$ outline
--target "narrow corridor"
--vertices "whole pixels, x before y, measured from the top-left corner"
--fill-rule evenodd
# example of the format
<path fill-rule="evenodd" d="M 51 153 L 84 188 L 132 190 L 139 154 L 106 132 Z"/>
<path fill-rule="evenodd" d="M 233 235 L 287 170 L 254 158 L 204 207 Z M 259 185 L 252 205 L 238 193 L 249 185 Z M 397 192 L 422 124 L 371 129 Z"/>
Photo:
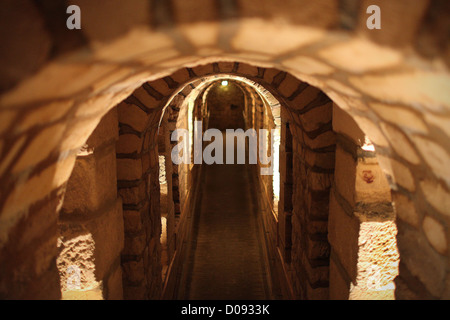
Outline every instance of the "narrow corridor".
<path fill-rule="evenodd" d="M 184 299 L 198 300 L 249 299 L 269 299 L 269 295 L 264 248 L 264 239 L 262 227 L 258 219 L 257 210 L 252 192 L 250 178 L 250 165 L 203 165 L 203 178 L 199 202 L 199 207 L 194 216 L 193 231 L 190 245 L 191 249 L 186 267 L 187 277 Z"/>

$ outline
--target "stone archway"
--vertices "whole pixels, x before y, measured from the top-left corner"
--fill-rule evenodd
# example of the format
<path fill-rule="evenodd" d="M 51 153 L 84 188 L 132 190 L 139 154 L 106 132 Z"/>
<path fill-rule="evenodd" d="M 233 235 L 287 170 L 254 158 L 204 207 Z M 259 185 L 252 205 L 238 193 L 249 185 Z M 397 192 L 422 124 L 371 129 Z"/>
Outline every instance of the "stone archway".
<path fill-rule="evenodd" d="M 449 173 L 446 165 L 449 157 L 448 133 L 449 83 L 448 62 L 443 49 L 435 45 L 424 55 L 418 44 L 425 42 L 439 43 L 441 26 L 431 19 L 442 4 L 422 2 L 414 7 L 380 1 L 383 10 L 396 8 L 384 31 L 373 35 L 363 28 L 364 12 L 360 8 L 321 3 L 308 6 L 301 16 L 293 16 L 287 8 L 275 8 L 266 1 L 256 13 L 240 1 L 238 6 L 206 6 L 203 16 L 193 18 L 178 1 L 173 10 L 165 4 L 155 4 L 154 11 L 139 10 L 137 2 L 127 7 L 133 14 L 119 20 L 121 28 L 107 23 L 111 17 L 122 12 L 123 6 L 85 5 L 85 23 L 82 36 L 71 36 L 72 44 L 65 47 L 66 40 L 57 30 L 58 20 L 46 27 L 43 22 L 49 20 L 49 8 L 36 8 L 27 1 L 27 12 L 21 12 L 22 7 L 11 6 L 10 17 L 22 19 L 26 13 L 29 22 L 37 26 L 26 37 L 42 39 L 41 44 L 29 50 L 20 50 L 27 41 L 12 31 L 6 39 L 10 53 L 19 52 L 8 56 L 9 68 L 23 64 L 14 77 L 4 76 L 5 90 L 0 99 L 2 125 L 0 129 L 1 142 L 0 180 L 2 184 L 0 226 L 1 261 L 14 254 L 16 258 L 2 266 L 2 296 L 39 296 L 37 288 L 50 286 L 55 271 L 51 257 L 55 257 L 54 234 L 50 232 L 43 236 L 39 230 L 53 230 L 61 192 L 72 170 L 77 152 L 106 113 L 145 82 L 165 77 L 181 67 L 190 66 L 197 76 L 215 72 L 210 62 L 219 61 L 243 62 L 283 70 L 303 81 L 318 88 L 352 116 L 374 144 L 378 155 L 382 156 L 381 167 L 389 174 L 398 216 L 398 245 L 402 258 L 397 294 L 399 298 L 424 297 L 440 298 L 448 296 L 448 225 Z M 280 81 L 278 89 L 288 100 L 297 90 L 269 71 L 263 75 L 271 83 Z M 310 19 L 326 7 L 327 14 L 316 20 Z M 160 91 L 164 96 L 169 90 L 169 84 L 161 83 Z M 13 269 L 20 264 L 21 276 L 13 277 Z M 45 208 L 52 202 L 56 214 L 49 214 Z M 422 261 L 433 261 L 433 273 Z M 259 68 L 255 67 L 248 72 L 258 77 Z M 196 37 L 196 30 L 205 30 L 204 37 Z M 277 16 L 285 17 L 287 22 L 279 23 Z M 31 59 L 24 53 L 43 58 Z M 170 21 L 163 30 L 162 21 Z M 51 44 L 56 55 L 50 56 Z M 229 73 L 236 64 L 229 63 Z M 297 5 L 290 4 L 293 13 Z M 405 12 L 400 16 L 394 14 L 399 11 Z M 44 259 L 38 252 L 46 252 Z"/>

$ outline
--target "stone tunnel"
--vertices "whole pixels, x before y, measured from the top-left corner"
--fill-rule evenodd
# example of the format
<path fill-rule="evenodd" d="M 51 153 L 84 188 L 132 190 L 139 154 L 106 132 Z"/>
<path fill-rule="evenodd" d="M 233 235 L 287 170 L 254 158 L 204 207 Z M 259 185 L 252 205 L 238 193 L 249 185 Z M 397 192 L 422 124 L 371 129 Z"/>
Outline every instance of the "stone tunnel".
<path fill-rule="evenodd" d="M 450 6 L 448 1 L 364 0 L 283 0 L 169 0 L 73 0 L 67 1 L 11 0 L 3 1 L 0 13 L 2 47 L 0 51 L 0 299 L 145 300 L 249 299 L 254 300 L 450 300 L 450 57 L 449 36 Z M 80 7 L 82 28 L 71 30 L 66 27 L 68 5 Z M 368 6 L 377 5 L 381 11 L 381 29 L 367 28 Z"/>

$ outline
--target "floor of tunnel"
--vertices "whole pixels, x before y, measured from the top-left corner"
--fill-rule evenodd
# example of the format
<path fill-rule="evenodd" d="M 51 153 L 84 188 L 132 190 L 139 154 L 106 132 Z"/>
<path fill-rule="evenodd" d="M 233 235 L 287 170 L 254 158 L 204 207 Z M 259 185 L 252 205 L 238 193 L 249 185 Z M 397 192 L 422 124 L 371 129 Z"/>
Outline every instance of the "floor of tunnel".
<path fill-rule="evenodd" d="M 189 300 L 265 300 L 270 299 L 267 263 L 267 257 L 264 248 L 264 234 L 257 213 L 257 209 L 253 195 L 249 165 L 228 164 L 224 165 L 203 165 L 201 192 L 198 207 L 194 215 L 193 230 L 188 258 L 186 265 L 186 283 L 179 298 Z"/>

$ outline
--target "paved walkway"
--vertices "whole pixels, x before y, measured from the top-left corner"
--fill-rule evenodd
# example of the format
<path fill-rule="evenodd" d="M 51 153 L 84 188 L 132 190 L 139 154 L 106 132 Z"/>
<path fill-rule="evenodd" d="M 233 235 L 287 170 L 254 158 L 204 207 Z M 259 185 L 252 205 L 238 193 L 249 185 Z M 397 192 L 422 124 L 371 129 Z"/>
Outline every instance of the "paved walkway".
<path fill-rule="evenodd" d="M 266 278 L 262 231 L 257 219 L 256 211 L 251 194 L 252 190 L 246 165 L 204 165 L 202 169 L 204 173 L 200 205 L 194 218 L 194 227 L 191 245 L 191 253 L 188 258 L 187 270 L 186 296 L 182 299 L 203 300 L 250 300 L 269 299 Z"/>

